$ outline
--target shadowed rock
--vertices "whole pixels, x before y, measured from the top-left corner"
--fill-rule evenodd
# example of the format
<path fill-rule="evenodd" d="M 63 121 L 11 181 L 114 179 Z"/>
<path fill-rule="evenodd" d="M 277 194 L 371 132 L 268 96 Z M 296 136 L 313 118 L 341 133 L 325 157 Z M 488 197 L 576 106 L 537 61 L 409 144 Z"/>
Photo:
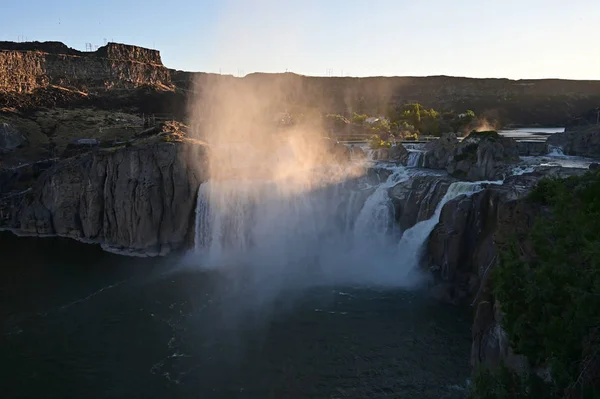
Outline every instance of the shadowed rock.
<path fill-rule="evenodd" d="M 105 249 L 133 254 L 150 255 L 165 254 L 183 245 L 191 228 L 198 187 L 205 178 L 206 147 L 200 144 L 182 143 L 161 143 L 150 145 L 95 152 L 61 162 L 42 175 L 14 208 L 8 228 L 17 234 L 47 236 L 63 236 L 86 242 L 101 243 Z"/>
<path fill-rule="evenodd" d="M 561 133 L 557 133 L 550 136 L 547 141 L 549 145 L 560 147 L 566 155 L 580 156 L 596 158 L 600 158 L 600 126 L 591 126 L 577 129 Z"/>

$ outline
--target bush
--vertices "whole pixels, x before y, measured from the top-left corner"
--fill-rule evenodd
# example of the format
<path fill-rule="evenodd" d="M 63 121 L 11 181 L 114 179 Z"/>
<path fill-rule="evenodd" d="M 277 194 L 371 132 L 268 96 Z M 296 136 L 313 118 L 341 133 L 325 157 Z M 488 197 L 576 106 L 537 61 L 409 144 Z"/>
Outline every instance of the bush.
<path fill-rule="evenodd" d="M 352 123 L 362 125 L 368 117 L 366 114 L 361 114 L 354 113 L 353 112 Z"/>
<path fill-rule="evenodd" d="M 557 389 L 579 392 L 582 396 L 600 394 L 600 376 L 600 174 L 589 172 L 585 176 L 540 181 L 530 195 L 529 200 L 541 207 L 543 215 L 536 218 L 532 229 L 522 237 L 515 237 L 511 245 L 500 253 L 500 265 L 493 272 L 494 293 L 502 305 L 505 316 L 503 323 L 515 352 L 526 355 L 534 366 L 549 366 Z M 524 242 L 531 243 L 535 258 L 523 259 L 520 247 Z"/>
<path fill-rule="evenodd" d="M 390 148 L 391 148 L 392 144 L 390 141 L 385 141 L 381 139 L 379 135 L 372 135 L 369 141 L 369 145 L 371 149 Z"/>

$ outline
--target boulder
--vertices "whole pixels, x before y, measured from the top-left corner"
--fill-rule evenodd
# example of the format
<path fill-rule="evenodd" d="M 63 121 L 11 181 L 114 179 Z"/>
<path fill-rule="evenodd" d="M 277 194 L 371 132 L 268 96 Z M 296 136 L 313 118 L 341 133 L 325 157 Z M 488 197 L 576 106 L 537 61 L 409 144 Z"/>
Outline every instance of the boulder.
<path fill-rule="evenodd" d="M 488 132 L 473 132 L 456 146 L 449 158 L 446 167 L 446 171 L 455 177 L 471 181 L 490 180 L 494 180 L 502 178 L 503 173 L 507 164 L 515 163 L 519 161 L 519 151 L 517 143 L 514 139 L 500 136 L 497 132 L 492 131 Z"/>
<path fill-rule="evenodd" d="M 15 128 L 13 126 L 6 123 L 0 123 L 0 153 L 7 153 L 13 151 L 18 148 L 25 144 L 27 140 L 23 134 L 22 134 Z"/>
<path fill-rule="evenodd" d="M 409 156 L 408 150 L 401 145 L 396 145 L 389 148 L 382 148 L 374 150 L 373 155 L 373 160 L 380 161 L 386 161 L 398 163 L 405 165 L 407 164 Z"/>
<path fill-rule="evenodd" d="M 434 169 L 445 169 L 448 163 L 450 156 L 458 144 L 458 139 L 454 133 L 446 133 L 436 140 L 429 142 L 425 147 L 425 153 L 423 159 L 423 167 Z"/>
<path fill-rule="evenodd" d="M 548 145 L 559 147 L 562 149 L 565 155 L 580 156 L 594 158 L 600 158 L 600 126 L 597 125 L 573 129 L 563 133 L 557 133 L 550 136 L 547 141 Z"/>
<path fill-rule="evenodd" d="M 589 166 L 589 170 L 596 170 L 600 169 L 600 164 L 598 163 L 591 163 Z"/>

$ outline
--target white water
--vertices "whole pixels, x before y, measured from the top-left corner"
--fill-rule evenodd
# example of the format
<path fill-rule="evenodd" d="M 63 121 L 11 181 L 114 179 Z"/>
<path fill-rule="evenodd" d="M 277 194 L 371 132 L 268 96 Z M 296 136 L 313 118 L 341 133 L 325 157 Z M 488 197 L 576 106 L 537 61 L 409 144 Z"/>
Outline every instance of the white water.
<path fill-rule="evenodd" d="M 561 147 L 549 145 L 549 151 L 548 156 L 553 157 L 560 157 L 565 156 L 565 155 Z"/>
<path fill-rule="evenodd" d="M 402 255 L 402 260 L 408 270 L 414 269 L 418 267 L 425 242 L 439 221 L 442 209 L 445 204 L 451 200 L 463 195 L 470 196 L 484 189 L 483 184 L 488 182 L 456 182 L 450 185 L 446 193 L 435 209 L 433 216 L 429 219 L 419 222 L 412 227 L 406 230 L 402 236 L 398 245 L 398 253 Z"/>
<path fill-rule="evenodd" d="M 409 157 L 407 163 L 407 167 L 411 168 L 415 168 L 420 166 L 422 157 L 423 158 L 424 153 L 420 151 L 410 151 L 409 153 Z"/>
<path fill-rule="evenodd" d="M 267 279 L 270 289 L 283 290 L 283 286 L 303 287 L 324 284 L 370 284 L 410 288 L 422 280 L 418 268 L 423 245 L 439 219 L 443 205 L 461 195 L 471 195 L 483 189 L 483 182 L 458 182 L 451 185 L 430 219 L 420 222 L 400 235 L 395 219 L 393 204 L 387 192 L 391 187 L 421 172 L 399 166 L 389 167 L 392 172 L 386 181 L 371 189 L 362 177 L 358 182 L 344 182 L 312 191 L 304 190 L 291 194 L 281 190 L 275 183 L 266 181 L 210 181 L 202 184 L 199 190 L 196 214 L 196 251 L 206 268 L 242 268 L 252 270 L 253 276 L 263 282 Z"/>

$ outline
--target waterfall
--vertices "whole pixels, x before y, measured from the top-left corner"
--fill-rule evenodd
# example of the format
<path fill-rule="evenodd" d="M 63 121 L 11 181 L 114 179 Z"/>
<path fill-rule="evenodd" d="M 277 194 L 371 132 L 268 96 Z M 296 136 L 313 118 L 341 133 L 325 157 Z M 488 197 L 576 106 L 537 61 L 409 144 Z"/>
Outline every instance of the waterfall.
<path fill-rule="evenodd" d="M 408 269 L 413 269 L 418 267 L 425 242 L 439 221 L 443 206 L 449 201 L 462 195 L 470 196 L 484 189 L 483 183 L 497 183 L 495 182 L 455 182 L 450 185 L 446 193 L 437 206 L 432 217 L 426 220 L 419 222 L 404 232 L 398 245 L 398 251 L 401 255 L 403 261 Z"/>
<path fill-rule="evenodd" d="M 483 189 L 484 182 L 459 182 L 451 184 L 430 219 L 418 223 L 401 235 L 395 222 L 394 207 L 387 191 L 393 186 L 423 172 L 399 166 L 389 167 L 392 172 L 384 182 L 372 186 L 374 176 L 366 175 L 356 180 L 291 192 L 272 181 L 251 180 L 207 181 L 200 186 L 198 193 L 195 240 L 196 251 L 204 267 L 225 268 L 235 267 L 250 271 L 262 281 L 277 286 L 299 285 L 332 284 L 370 284 L 398 286 L 413 286 L 418 277 L 418 264 L 424 243 L 438 221 L 444 204 L 461 195 L 471 195 Z"/>
<path fill-rule="evenodd" d="M 382 244 L 391 232 L 394 220 L 393 207 L 388 193 L 388 189 L 398 183 L 408 180 L 409 175 L 404 167 L 395 167 L 388 179 L 377 187 L 374 193 L 367 198 L 359 214 L 357 215 L 354 230 L 354 245 L 367 242 Z"/>
<path fill-rule="evenodd" d="M 423 156 L 423 152 L 419 151 L 410 151 L 409 153 L 409 157 L 407 163 L 407 167 L 414 168 L 418 167 L 422 165 L 421 160 Z"/>
<path fill-rule="evenodd" d="M 556 146 L 548 145 L 548 149 L 549 151 L 548 156 L 560 157 L 565 156 L 565 155 L 562 148 L 558 146 Z"/>

